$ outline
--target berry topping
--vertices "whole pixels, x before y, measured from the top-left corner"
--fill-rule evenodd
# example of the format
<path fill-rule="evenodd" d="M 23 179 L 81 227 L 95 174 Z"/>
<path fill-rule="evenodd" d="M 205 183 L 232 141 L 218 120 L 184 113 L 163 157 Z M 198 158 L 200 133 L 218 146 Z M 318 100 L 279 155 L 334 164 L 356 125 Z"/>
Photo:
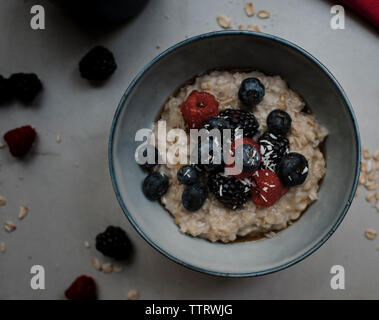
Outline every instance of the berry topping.
<path fill-rule="evenodd" d="M 260 103 L 262 101 L 265 94 L 265 88 L 264 86 L 259 79 L 255 78 L 248 78 L 244 80 L 243 80 L 240 87 L 238 94 L 238 96 L 243 105 L 247 107 L 252 108 L 256 105 Z"/>
<path fill-rule="evenodd" d="M 251 192 L 253 201 L 256 205 L 260 206 L 267 207 L 271 206 L 277 202 L 288 190 L 282 183 L 276 173 L 270 170 L 259 170 L 254 173 L 252 177 L 255 183 L 253 188 Z"/>
<path fill-rule="evenodd" d="M 201 208 L 205 201 L 207 197 L 208 193 L 206 186 L 200 183 L 197 183 L 197 184 L 186 186 L 183 192 L 182 197 L 182 201 L 183 207 L 189 211 L 193 212 L 198 210 Z"/>
<path fill-rule="evenodd" d="M 193 128 L 200 129 L 206 120 L 210 118 L 218 115 L 218 102 L 212 94 L 205 92 L 201 92 L 194 90 L 182 104 L 181 109 L 182 115 L 187 126 L 192 129 Z"/>
<path fill-rule="evenodd" d="M 89 276 L 83 275 L 81 275 L 75 280 L 65 292 L 65 295 L 67 299 L 72 300 L 97 300 L 97 295 L 96 284 L 93 278 Z"/>
<path fill-rule="evenodd" d="M 206 141 L 202 143 L 203 140 L 199 139 L 198 146 L 197 159 L 197 163 L 200 168 L 204 167 L 209 170 L 220 169 L 224 168 L 223 155 L 223 151 L 222 144 L 218 140 L 213 138 L 214 137 L 209 137 Z M 191 157 L 191 161 L 192 159 L 194 157 Z"/>
<path fill-rule="evenodd" d="M 261 169 L 269 169 L 276 172 L 279 164 L 281 160 L 284 155 L 289 153 L 289 141 L 285 137 L 268 132 L 265 132 L 259 139 L 260 150 L 262 157 Z"/>
<path fill-rule="evenodd" d="M 132 250 L 132 246 L 130 241 L 124 230 L 119 227 L 108 226 L 104 232 L 97 235 L 96 238 L 96 249 L 106 256 L 113 258 L 117 260 L 123 260 L 127 259 L 130 255 Z"/>
<path fill-rule="evenodd" d="M 24 127 L 17 128 L 7 132 L 4 136 L 4 139 L 7 143 L 11 154 L 15 157 L 22 157 L 28 153 L 32 146 L 36 138 L 37 134 L 34 128 L 30 126 L 22 126 Z"/>
<path fill-rule="evenodd" d="M 9 79 L 10 84 L 13 95 L 23 102 L 28 103 L 32 102 L 37 95 L 42 89 L 42 84 L 36 74 L 32 73 L 28 74 L 24 73 L 17 73 L 12 75 Z"/>
<path fill-rule="evenodd" d="M 158 172 L 155 172 L 150 174 L 144 179 L 143 186 L 142 188 L 145 195 L 149 200 L 157 200 L 161 198 L 167 191 L 169 186 L 169 180 L 167 176 L 163 174 Z"/>
<path fill-rule="evenodd" d="M 209 131 L 216 129 L 220 130 L 220 134 L 222 138 L 224 128 L 225 129 L 232 129 L 232 127 L 228 120 L 220 117 L 214 117 L 210 118 L 204 123 L 203 128 Z"/>
<path fill-rule="evenodd" d="M 190 185 L 194 184 L 198 182 L 200 178 L 200 173 L 196 167 L 192 165 L 187 165 L 180 168 L 177 173 L 177 177 L 180 183 L 186 185 Z"/>
<path fill-rule="evenodd" d="M 142 152 L 139 152 L 136 156 L 136 160 L 139 165 L 144 169 L 146 170 L 150 170 L 156 166 L 159 162 L 159 153 L 158 149 L 151 145 L 146 145 Z M 150 157 L 152 158 L 150 160 L 149 156 Z"/>
<path fill-rule="evenodd" d="M 261 155 L 259 149 L 259 145 L 254 141 L 248 138 L 240 138 L 232 143 L 231 147 L 231 151 L 229 155 L 234 157 L 233 163 L 226 165 L 229 169 L 228 174 L 235 176 L 240 179 L 246 178 L 252 175 L 254 171 L 258 169 L 261 162 Z M 229 164 L 232 161 L 228 161 Z M 232 172 L 235 171 L 235 173 Z"/>
<path fill-rule="evenodd" d="M 247 201 L 249 197 L 251 189 L 251 181 L 247 179 L 240 180 L 236 178 L 231 176 L 227 176 L 222 173 L 213 172 L 209 175 L 208 180 L 208 185 L 209 189 L 224 206 L 233 210 L 241 208 Z"/>
<path fill-rule="evenodd" d="M 271 111 L 267 118 L 267 125 L 269 129 L 270 132 L 277 135 L 286 135 L 289 131 L 291 127 L 292 121 L 290 115 L 286 112 L 282 110 L 278 109 Z"/>
<path fill-rule="evenodd" d="M 88 80 L 93 81 L 100 81 L 104 80 L 108 78 L 113 74 L 117 67 L 114 57 L 111 51 L 106 48 L 102 46 L 97 46 L 92 49 L 83 57 L 79 63 L 79 70 L 82 77 Z"/>
<path fill-rule="evenodd" d="M 11 90 L 10 83 L 9 79 L 7 79 L 0 75 L 0 104 L 4 103 L 8 101 L 12 98 L 13 95 Z"/>
<path fill-rule="evenodd" d="M 305 181 L 308 174 L 309 168 L 308 161 L 303 155 L 298 153 L 293 152 L 284 156 L 281 161 L 278 167 L 278 173 L 283 183 L 287 186 L 292 186 L 301 185 Z"/>
<path fill-rule="evenodd" d="M 220 112 L 220 117 L 226 120 L 231 124 L 232 134 L 235 134 L 234 130 L 239 129 L 243 129 L 243 137 L 253 138 L 258 131 L 259 125 L 258 121 L 252 113 L 246 111 L 233 109 L 226 109 Z"/>

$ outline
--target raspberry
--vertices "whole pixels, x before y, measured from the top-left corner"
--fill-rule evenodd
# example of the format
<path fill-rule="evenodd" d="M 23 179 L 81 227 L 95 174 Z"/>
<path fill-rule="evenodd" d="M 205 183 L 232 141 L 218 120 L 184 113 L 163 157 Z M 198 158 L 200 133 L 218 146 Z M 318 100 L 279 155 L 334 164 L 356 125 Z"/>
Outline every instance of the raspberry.
<path fill-rule="evenodd" d="M 83 275 L 81 275 L 75 280 L 65 292 L 65 295 L 67 299 L 72 300 L 97 300 L 96 284 L 93 278 L 89 276 Z"/>
<path fill-rule="evenodd" d="M 10 83 L 9 79 L 7 79 L 0 75 L 0 104 L 4 103 L 8 101 L 12 98 L 12 94 L 11 90 Z"/>
<path fill-rule="evenodd" d="M 212 117 L 218 116 L 218 102 L 212 94 L 205 92 L 201 92 L 194 90 L 182 104 L 181 109 L 182 115 L 187 126 L 192 129 L 194 128 L 199 129 L 201 128 L 205 121 Z"/>
<path fill-rule="evenodd" d="M 252 176 L 254 182 L 254 186 L 251 191 L 252 195 L 252 199 L 255 204 L 259 206 L 267 207 L 271 206 L 277 202 L 289 189 L 283 185 L 277 174 L 270 170 L 266 169 L 256 171 Z"/>
<path fill-rule="evenodd" d="M 7 143 L 11 154 L 15 157 L 22 157 L 28 153 L 32 146 L 36 138 L 37 134 L 34 128 L 30 126 L 22 126 L 24 127 L 17 128 L 7 132 L 4 136 L 4 139 Z"/>
<path fill-rule="evenodd" d="M 106 232 L 101 233 L 96 236 L 96 249 L 106 256 L 112 257 L 117 260 L 123 260 L 128 258 L 131 252 L 132 248 L 131 243 L 124 230 L 119 227 L 110 226 L 104 231 Z"/>
<path fill-rule="evenodd" d="M 32 73 L 28 74 L 24 73 L 17 73 L 12 75 L 9 79 L 10 84 L 13 95 L 20 100 L 25 103 L 29 103 L 33 101 L 42 88 L 42 84 L 36 74 Z"/>
<path fill-rule="evenodd" d="M 106 48 L 102 46 L 97 46 L 92 49 L 83 57 L 79 63 L 79 70 L 82 77 L 88 80 L 93 81 L 100 81 L 104 80 L 108 78 L 113 74 L 117 67 L 114 57 L 111 51 Z"/>

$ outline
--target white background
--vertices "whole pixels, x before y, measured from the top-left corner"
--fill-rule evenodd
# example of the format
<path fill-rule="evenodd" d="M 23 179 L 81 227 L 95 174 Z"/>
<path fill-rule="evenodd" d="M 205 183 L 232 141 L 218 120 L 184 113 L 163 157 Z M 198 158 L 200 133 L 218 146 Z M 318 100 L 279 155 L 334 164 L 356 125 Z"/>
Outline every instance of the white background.
<path fill-rule="evenodd" d="M 26 124 L 33 124 L 40 135 L 34 154 L 25 161 L 15 161 L 6 149 L 0 150 L 0 194 L 8 199 L 8 205 L 0 208 L 0 224 L 9 219 L 17 222 L 17 230 L 10 234 L 0 228 L 0 241 L 6 242 L 7 252 L 0 255 L 0 299 L 61 299 L 67 286 L 80 274 L 90 274 L 97 281 L 100 299 L 124 299 L 128 290 L 134 288 L 139 290 L 142 298 L 153 299 L 212 298 L 233 299 L 288 298 L 304 299 L 309 298 L 379 298 L 379 279 L 377 275 L 379 259 L 379 239 L 372 241 L 365 239 L 364 230 L 369 227 L 379 230 L 379 214 L 365 202 L 363 188 L 340 227 L 327 243 L 309 258 L 293 267 L 278 273 L 258 278 L 228 279 L 204 275 L 175 264 L 157 252 L 141 239 L 124 217 L 112 190 L 107 165 L 107 139 L 114 112 L 125 89 L 139 70 L 160 52 L 187 37 L 219 29 L 215 19 L 218 14 L 225 14 L 233 19 L 233 26 L 256 24 L 265 32 L 285 38 L 301 46 L 322 61 L 341 83 L 351 101 L 359 121 L 363 145 L 373 150 L 378 149 L 379 69 L 379 50 L 378 33 L 368 24 L 348 12 L 346 19 L 346 29 L 334 31 L 329 27 L 331 2 L 322 0 L 254 0 L 255 8 L 269 10 L 271 19 L 248 18 L 243 12 L 243 1 L 211 0 L 151 0 L 145 10 L 134 21 L 112 30 L 89 31 L 63 15 L 61 11 L 45 1 L 0 0 L 0 74 L 7 76 L 14 72 L 36 72 L 43 81 L 44 91 L 32 106 L 25 107 L 16 103 L 0 108 L 0 135 L 13 128 Z M 90 261 L 93 256 L 109 262 L 94 247 L 94 237 L 110 224 L 123 226 L 136 246 L 136 253 L 131 263 L 123 265 L 124 272 L 116 274 L 103 274 L 93 268 Z M 77 65 L 79 60 L 95 44 L 102 44 L 114 51 L 119 67 L 113 77 L 101 88 L 92 87 L 78 75 Z M 46 11 L 46 31 L 33 31 L 29 25 L 31 16 L 29 12 L 32 4 L 44 4 Z M 33 291 L 30 287 L 30 267 L 35 264 L 44 265 L 46 272 L 46 291 Z M 346 273 L 346 291 L 333 291 L 330 287 L 330 267 L 335 264 L 344 265 Z M 18 207 L 26 203 L 30 208 L 30 213 L 22 222 L 17 219 Z M 61 134 L 63 141 L 58 145 L 55 140 L 57 132 Z M 86 249 L 82 243 L 89 240 L 92 248 Z"/>

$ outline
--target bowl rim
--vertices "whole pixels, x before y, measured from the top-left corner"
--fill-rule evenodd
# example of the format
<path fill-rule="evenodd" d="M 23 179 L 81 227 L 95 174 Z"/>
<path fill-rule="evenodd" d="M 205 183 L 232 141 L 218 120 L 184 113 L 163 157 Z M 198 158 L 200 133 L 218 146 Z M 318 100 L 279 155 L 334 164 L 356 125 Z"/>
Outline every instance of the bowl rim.
<path fill-rule="evenodd" d="M 299 46 L 289 41 L 279 37 L 268 34 L 250 31 L 236 30 L 224 30 L 211 32 L 194 36 L 178 43 L 165 50 L 153 59 L 136 75 L 123 95 L 116 110 L 111 127 L 108 145 L 108 157 L 109 169 L 113 188 L 119 203 L 125 215 L 134 228 L 142 237 L 145 241 L 159 252 L 171 260 L 183 266 L 196 271 L 214 276 L 231 277 L 253 277 L 260 276 L 280 271 L 296 264 L 312 254 L 326 242 L 339 226 L 344 218 L 354 198 L 358 183 L 360 169 L 361 149 L 361 144 L 358 124 L 351 104 L 346 94 L 340 84 L 328 69 L 315 57 Z M 349 114 L 353 123 L 357 151 L 356 155 L 358 160 L 355 166 L 355 174 L 353 186 L 346 204 L 339 216 L 337 220 L 324 237 L 311 248 L 297 257 L 281 265 L 260 271 L 241 273 L 228 273 L 206 269 L 187 263 L 167 252 L 151 240 L 138 225 L 128 210 L 120 193 L 115 174 L 113 153 L 114 147 L 114 137 L 120 114 L 124 107 L 124 103 L 136 85 L 143 76 L 152 66 L 163 58 L 177 49 L 189 44 L 210 38 L 224 36 L 227 35 L 242 35 L 258 37 L 276 41 L 295 50 L 316 64 L 330 79 L 334 84 L 343 98 Z"/>

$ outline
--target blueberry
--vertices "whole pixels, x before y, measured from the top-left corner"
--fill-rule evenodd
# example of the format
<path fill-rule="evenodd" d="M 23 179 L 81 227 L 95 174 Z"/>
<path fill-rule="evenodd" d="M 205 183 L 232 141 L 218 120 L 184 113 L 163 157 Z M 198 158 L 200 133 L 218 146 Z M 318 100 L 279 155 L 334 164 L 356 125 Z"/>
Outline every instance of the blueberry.
<path fill-rule="evenodd" d="M 235 154 L 235 162 L 238 167 L 239 162 L 240 163 L 241 163 L 240 158 L 242 154 L 242 162 L 243 166 L 242 168 L 242 172 L 251 172 L 254 170 L 258 169 L 259 166 L 261 162 L 261 156 L 258 150 L 253 146 L 248 144 L 244 144 L 244 145 L 237 147 Z M 242 147 L 242 151 L 241 153 L 241 149 Z"/>
<path fill-rule="evenodd" d="M 223 153 L 222 144 L 218 140 L 213 138 L 214 137 L 209 137 L 206 141 L 202 143 L 201 139 L 199 139 L 198 148 L 198 154 L 197 163 L 200 167 L 204 167 L 209 170 L 220 169 L 224 167 L 223 157 Z"/>
<path fill-rule="evenodd" d="M 302 155 L 296 152 L 292 152 L 283 156 L 278 168 L 278 174 L 283 183 L 287 186 L 292 186 L 301 185 L 305 180 L 308 174 L 309 168 L 308 162 L 306 158 Z"/>
<path fill-rule="evenodd" d="M 259 79 L 255 78 L 248 78 L 244 80 L 243 80 L 240 87 L 238 94 L 238 96 L 243 105 L 247 107 L 251 108 L 258 104 L 262 101 L 265 94 L 265 88 L 264 86 Z"/>
<path fill-rule="evenodd" d="M 158 149 L 151 145 L 146 145 L 146 147 L 138 151 L 136 158 L 137 163 L 145 170 L 149 170 L 156 166 L 159 162 L 159 153 Z M 152 155 L 152 159 L 147 158 L 150 154 Z M 145 162 L 145 163 L 142 162 L 146 161 Z"/>
<path fill-rule="evenodd" d="M 200 174 L 198 170 L 195 166 L 191 165 L 187 165 L 180 168 L 177 173 L 177 177 L 180 183 L 186 185 L 190 185 L 194 184 L 199 181 L 200 177 Z"/>
<path fill-rule="evenodd" d="M 163 174 L 158 172 L 155 172 L 150 174 L 144 179 L 143 186 L 142 188 L 145 195 L 149 200 L 157 200 L 167 192 L 169 185 L 169 180 L 167 176 Z"/>
<path fill-rule="evenodd" d="M 267 120 L 267 125 L 268 127 L 270 132 L 277 135 L 286 135 L 289 131 L 291 127 L 292 121 L 292 120 L 289 114 L 283 110 L 277 109 L 278 110 L 274 110 L 268 115 Z"/>
<path fill-rule="evenodd" d="M 199 183 L 194 185 L 186 186 L 186 187 L 183 192 L 182 197 L 182 203 L 185 209 L 192 212 L 199 210 L 203 205 L 207 197 L 208 193 L 208 191 L 205 185 Z"/>

